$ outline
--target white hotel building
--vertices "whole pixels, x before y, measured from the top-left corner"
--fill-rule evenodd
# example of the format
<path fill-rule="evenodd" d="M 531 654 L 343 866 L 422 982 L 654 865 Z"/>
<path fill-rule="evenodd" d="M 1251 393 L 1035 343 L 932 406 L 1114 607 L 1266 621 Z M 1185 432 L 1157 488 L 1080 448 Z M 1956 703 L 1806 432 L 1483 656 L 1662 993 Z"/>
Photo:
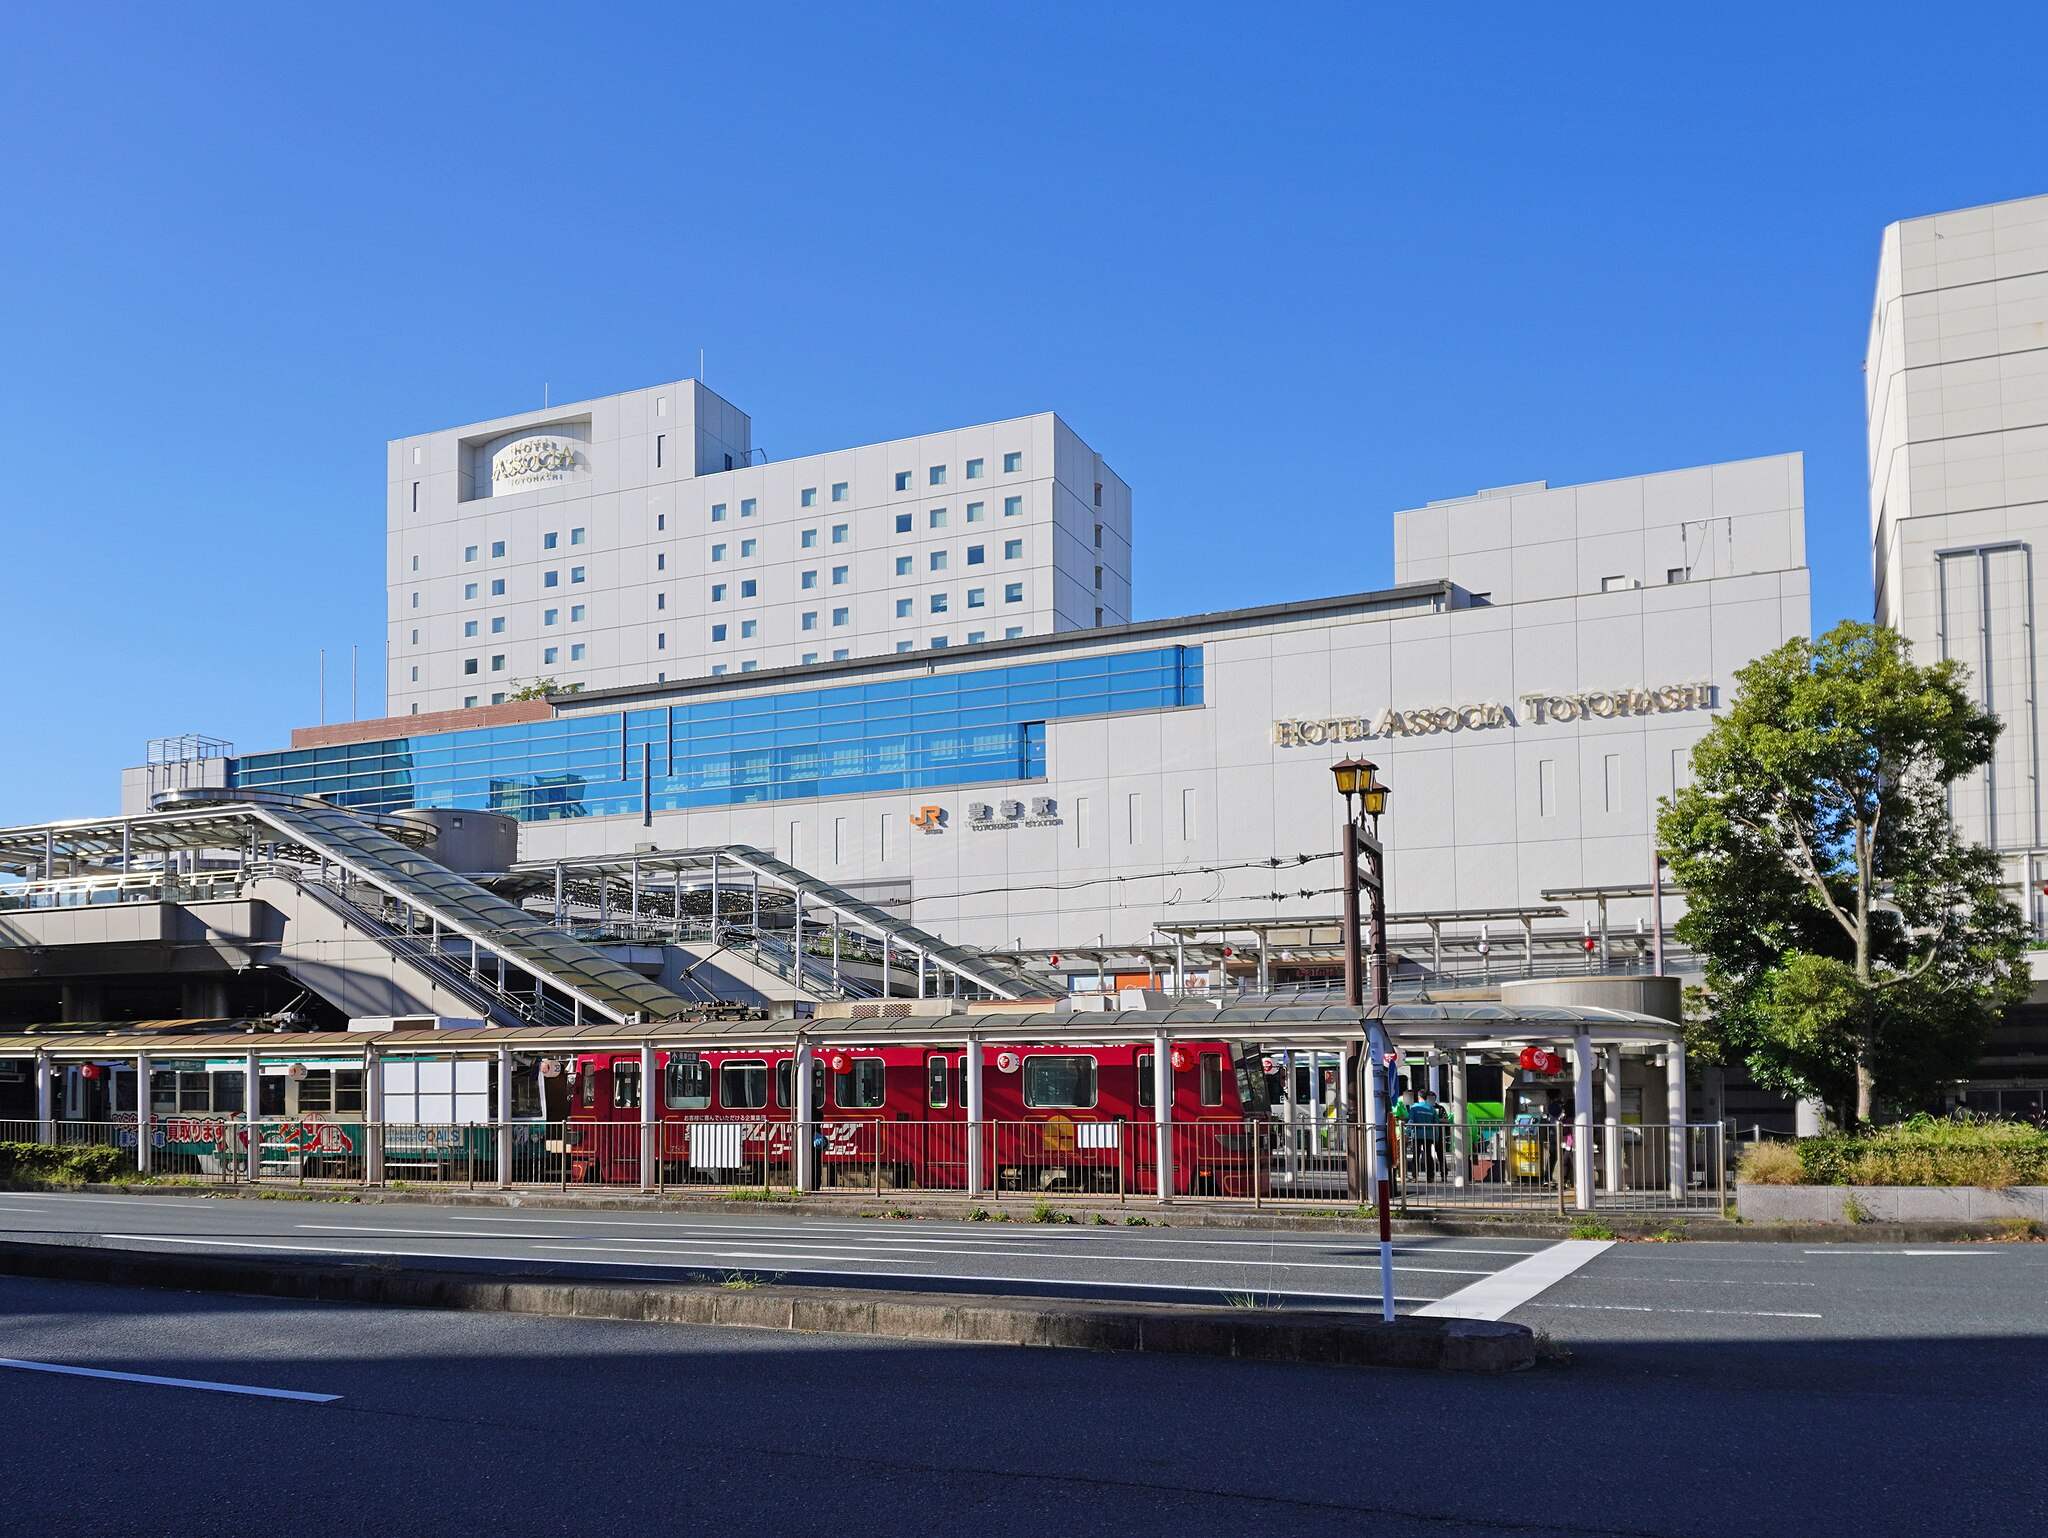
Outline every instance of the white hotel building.
<path fill-rule="evenodd" d="M 590 689 L 739 674 L 1123 624 L 1130 612 L 1131 507 L 1129 487 L 1061 419 L 1048 413 L 787 460 L 760 462 L 747 416 L 696 381 L 688 380 L 392 441 L 387 458 L 388 711 L 397 716 L 488 706 L 539 680 Z"/>

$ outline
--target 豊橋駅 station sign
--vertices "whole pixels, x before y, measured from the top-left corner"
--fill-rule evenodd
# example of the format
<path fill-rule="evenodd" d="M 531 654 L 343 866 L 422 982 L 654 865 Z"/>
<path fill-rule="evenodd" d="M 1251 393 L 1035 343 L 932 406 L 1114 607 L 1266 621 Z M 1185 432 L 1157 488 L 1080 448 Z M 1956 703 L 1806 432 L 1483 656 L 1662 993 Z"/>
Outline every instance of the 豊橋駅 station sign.
<path fill-rule="evenodd" d="M 1519 696 L 1520 711 L 1492 699 L 1468 704 L 1381 710 L 1378 715 L 1274 720 L 1273 743 L 1282 747 L 1316 746 L 1330 743 L 1419 736 L 1446 733 L 1634 717 L 1714 708 L 1715 686 L 1709 682 L 1562 694 L 1532 693 Z"/>

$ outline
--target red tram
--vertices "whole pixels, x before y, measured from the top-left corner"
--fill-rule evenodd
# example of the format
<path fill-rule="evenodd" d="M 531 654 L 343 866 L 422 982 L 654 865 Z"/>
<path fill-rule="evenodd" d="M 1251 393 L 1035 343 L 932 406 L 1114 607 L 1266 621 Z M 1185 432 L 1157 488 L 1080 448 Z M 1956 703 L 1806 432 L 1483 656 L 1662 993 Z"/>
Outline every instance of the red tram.
<path fill-rule="evenodd" d="M 1136 1046 L 1060 1045 L 983 1047 L 981 1165 L 984 1186 L 999 1190 L 1153 1193 L 1157 1186 L 1153 1051 Z M 962 1049 L 891 1047 L 824 1048 L 813 1058 L 817 1171 L 820 1184 L 928 1189 L 965 1189 L 970 1145 Z M 791 1050 L 656 1051 L 653 1184 L 788 1184 L 794 1135 Z M 1189 1041 L 1172 1046 L 1175 1193 L 1247 1197 L 1268 1194 L 1268 1086 L 1257 1056 L 1225 1043 Z M 639 1184 L 643 1093 L 638 1054 L 600 1053 L 569 1062 L 568 1162 L 571 1179 Z"/>

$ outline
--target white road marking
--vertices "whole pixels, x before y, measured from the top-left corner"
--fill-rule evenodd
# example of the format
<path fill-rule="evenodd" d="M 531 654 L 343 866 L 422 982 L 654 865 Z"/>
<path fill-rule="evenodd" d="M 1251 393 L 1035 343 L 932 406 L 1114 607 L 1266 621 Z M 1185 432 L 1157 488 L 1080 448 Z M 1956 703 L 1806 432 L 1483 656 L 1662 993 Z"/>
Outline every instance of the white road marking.
<path fill-rule="evenodd" d="M 1858 1247 L 1853 1249 L 1835 1248 L 1803 1250 L 1804 1254 L 1814 1256 L 1852 1256 L 1856 1258 L 1873 1257 L 1960 1258 L 1996 1257 L 1999 1251 L 1984 1249 L 1922 1249 L 1874 1250 Z"/>
<path fill-rule="evenodd" d="M 0 1367 L 64 1375 L 313 1403 L 327 1403 L 339 1400 L 343 1396 L 210 1381 L 141 1374 L 13 1359 L 0 1358 Z"/>
<path fill-rule="evenodd" d="M 1577 1303 L 1548 1302 L 1536 1300 L 1525 1306 L 1560 1309 L 1708 1315 L 1749 1318 L 1822 1319 L 1822 1314 L 1806 1312 L 1774 1312 L 1755 1310 L 1728 1310 Z"/>
<path fill-rule="evenodd" d="M 687 1248 L 722 1242 L 772 1243 L 799 1247 L 793 1251 L 761 1251 L 765 1255 L 789 1253 L 795 1259 L 869 1259 L 876 1263 L 905 1262 L 926 1257 L 920 1252 L 937 1251 L 939 1255 L 1031 1259 L 1089 1259 L 1105 1263 L 1213 1267 L 1377 1271 L 1377 1263 L 1353 1265 L 1334 1261 L 1187 1258 L 1157 1255 L 1079 1257 L 1054 1251 L 1025 1249 L 1015 1244 L 981 1250 L 914 1240 L 879 1239 L 839 1242 L 826 1235 L 807 1240 L 799 1235 L 780 1235 L 765 1240 L 757 1234 L 679 1238 L 631 1238 L 617 1235 L 613 1244 Z M 457 1234 L 434 1230 L 363 1225 L 299 1224 L 298 1228 L 309 1231 L 388 1234 L 435 1239 L 478 1238 L 510 1239 L 530 1243 L 536 1249 L 558 1248 L 547 1240 L 606 1236 L 540 1235 L 472 1230 Z M 1395 1269 L 1416 1274 L 1482 1277 L 1491 1274 L 1482 1269 L 1426 1267 L 1402 1264 Z"/>
<path fill-rule="evenodd" d="M 1424 1316 L 1499 1320 L 1612 1247 L 1613 1240 L 1565 1240 L 1418 1310 Z"/>

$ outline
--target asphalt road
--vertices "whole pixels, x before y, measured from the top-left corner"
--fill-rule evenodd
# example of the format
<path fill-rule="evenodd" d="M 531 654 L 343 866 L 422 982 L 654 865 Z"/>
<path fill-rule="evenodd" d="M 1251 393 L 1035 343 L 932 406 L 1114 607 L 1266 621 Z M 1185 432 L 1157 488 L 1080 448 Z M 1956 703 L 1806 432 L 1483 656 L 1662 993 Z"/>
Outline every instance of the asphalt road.
<path fill-rule="evenodd" d="M 306 1304 L 0 1279 L 0 1355 L 16 1363 L 204 1381 L 200 1388 L 0 1366 L 0 1535 L 289 1532 L 298 1538 L 402 1532 L 545 1534 L 729 1532 L 769 1535 L 1201 1535 L 1237 1531 L 1458 1538 L 1468 1534 L 1808 1535 L 2035 1534 L 2048 1525 L 2048 1488 L 2037 1476 L 2048 1368 L 2048 1246 L 1925 1247 L 1910 1252 L 1694 1244 L 1609 1247 L 1515 1312 L 1571 1343 L 1573 1362 L 1505 1378 L 848 1339 L 772 1332 Z M 260 1398 L 248 1387 L 322 1398 Z"/>

